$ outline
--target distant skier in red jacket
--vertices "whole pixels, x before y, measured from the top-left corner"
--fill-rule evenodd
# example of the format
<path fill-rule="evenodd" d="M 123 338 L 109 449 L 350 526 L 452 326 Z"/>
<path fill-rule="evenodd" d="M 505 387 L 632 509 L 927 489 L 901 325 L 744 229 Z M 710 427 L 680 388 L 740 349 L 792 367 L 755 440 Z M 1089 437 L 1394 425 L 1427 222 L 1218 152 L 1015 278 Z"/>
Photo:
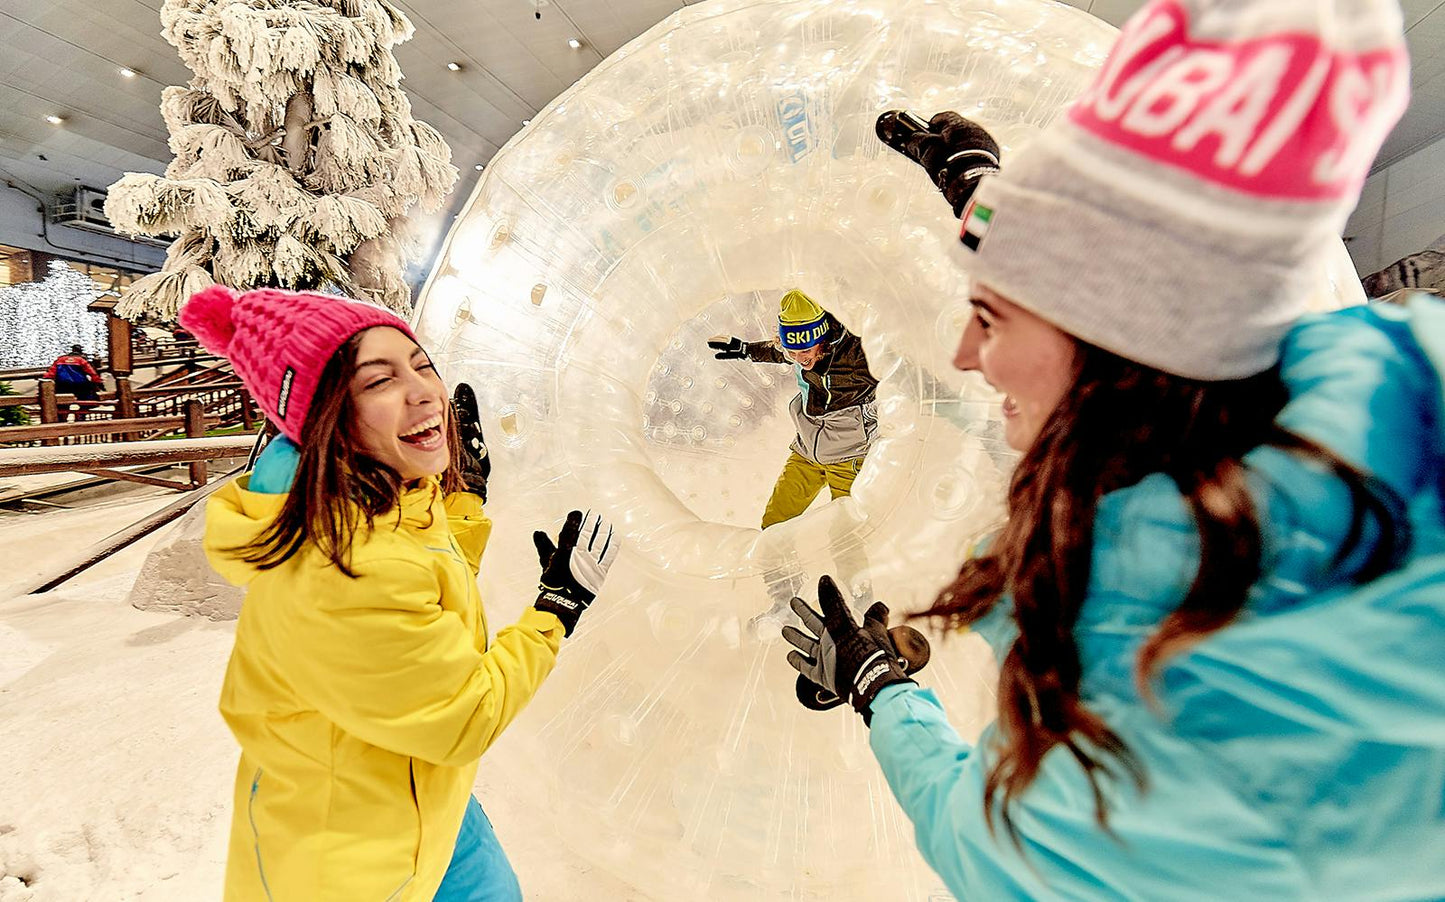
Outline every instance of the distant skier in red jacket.
<path fill-rule="evenodd" d="M 56 394 L 73 394 L 80 402 L 98 402 L 98 390 L 104 384 L 101 377 L 84 355 L 82 345 L 72 345 L 69 353 L 59 356 L 44 373 L 42 378 L 55 380 Z"/>

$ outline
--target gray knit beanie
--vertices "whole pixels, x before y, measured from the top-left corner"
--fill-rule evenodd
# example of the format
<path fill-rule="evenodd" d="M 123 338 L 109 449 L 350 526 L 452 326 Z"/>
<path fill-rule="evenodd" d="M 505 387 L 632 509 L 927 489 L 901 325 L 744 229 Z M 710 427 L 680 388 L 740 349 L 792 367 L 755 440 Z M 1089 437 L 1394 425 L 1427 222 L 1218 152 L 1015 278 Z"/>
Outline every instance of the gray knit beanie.
<path fill-rule="evenodd" d="M 1272 367 L 1288 326 L 1305 311 L 1308 293 L 1320 276 L 1327 242 L 1337 240 L 1380 145 L 1407 105 L 1409 77 L 1400 12 L 1394 0 L 1155 0 L 1127 21 L 1095 85 L 995 175 L 984 179 L 965 213 L 961 238 L 974 279 L 1074 336 L 1132 360 L 1184 377 L 1208 380 L 1243 378 Z"/>

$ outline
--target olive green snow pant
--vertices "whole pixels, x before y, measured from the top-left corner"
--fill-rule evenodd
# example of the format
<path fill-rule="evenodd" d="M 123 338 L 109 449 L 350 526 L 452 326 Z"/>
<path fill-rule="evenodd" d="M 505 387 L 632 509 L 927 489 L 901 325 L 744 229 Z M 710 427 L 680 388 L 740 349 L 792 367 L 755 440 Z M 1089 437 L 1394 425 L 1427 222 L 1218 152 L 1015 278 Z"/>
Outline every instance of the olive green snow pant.
<path fill-rule="evenodd" d="M 853 483 L 863 463 L 862 457 L 831 464 L 818 464 L 792 451 L 775 485 L 762 517 L 761 527 L 765 528 L 801 516 L 826 484 L 833 500 L 850 494 Z"/>
<path fill-rule="evenodd" d="M 864 461 L 862 457 L 832 464 L 819 464 L 793 452 L 786 462 L 763 514 L 761 526 L 765 528 L 800 516 L 810 505 L 826 484 L 833 500 L 850 494 L 853 483 Z M 804 588 L 798 576 L 783 576 L 783 571 L 771 570 L 763 574 L 767 594 L 772 598 L 775 612 L 785 611 L 788 600 Z M 860 548 L 842 553 L 837 560 L 840 572 L 836 575 L 844 586 L 851 585 L 856 575 L 867 567 L 867 561 Z M 864 595 L 872 591 L 864 588 Z"/>

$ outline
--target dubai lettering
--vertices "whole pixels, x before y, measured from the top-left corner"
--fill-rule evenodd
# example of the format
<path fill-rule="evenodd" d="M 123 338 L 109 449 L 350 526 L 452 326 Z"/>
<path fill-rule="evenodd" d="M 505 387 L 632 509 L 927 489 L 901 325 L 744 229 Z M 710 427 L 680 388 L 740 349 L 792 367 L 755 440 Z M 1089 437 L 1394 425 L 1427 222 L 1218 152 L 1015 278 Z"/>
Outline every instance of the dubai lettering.
<path fill-rule="evenodd" d="M 1197 40 L 1190 35 L 1187 14 L 1176 2 L 1154 3 L 1123 32 L 1097 82 L 1069 111 L 1072 122 L 1109 140 L 1221 184 L 1262 196 L 1296 199 L 1327 199 L 1346 196 L 1364 179 L 1376 148 L 1408 101 L 1408 60 L 1402 45 L 1360 53 L 1335 50 L 1312 34 L 1288 32 L 1231 43 Z M 1309 180 L 1298 179 L 1297 172 L 1308 172 Z"/>

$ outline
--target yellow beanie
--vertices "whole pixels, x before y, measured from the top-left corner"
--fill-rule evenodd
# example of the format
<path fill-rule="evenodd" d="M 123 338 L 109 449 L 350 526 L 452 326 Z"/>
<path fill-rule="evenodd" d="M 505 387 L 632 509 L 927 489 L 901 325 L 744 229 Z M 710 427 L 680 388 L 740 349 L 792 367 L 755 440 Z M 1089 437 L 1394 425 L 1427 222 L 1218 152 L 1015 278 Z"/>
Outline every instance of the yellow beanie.
<path fill-rule="evenodd" d="M 793 289 L 784 294 L 781 300 L 779 318 L 781 340 L 784 347 L 793 350 L 801 350 L 818 343 L 827 335 L 828 329 L 825 310 L 801 290 Z"/>

